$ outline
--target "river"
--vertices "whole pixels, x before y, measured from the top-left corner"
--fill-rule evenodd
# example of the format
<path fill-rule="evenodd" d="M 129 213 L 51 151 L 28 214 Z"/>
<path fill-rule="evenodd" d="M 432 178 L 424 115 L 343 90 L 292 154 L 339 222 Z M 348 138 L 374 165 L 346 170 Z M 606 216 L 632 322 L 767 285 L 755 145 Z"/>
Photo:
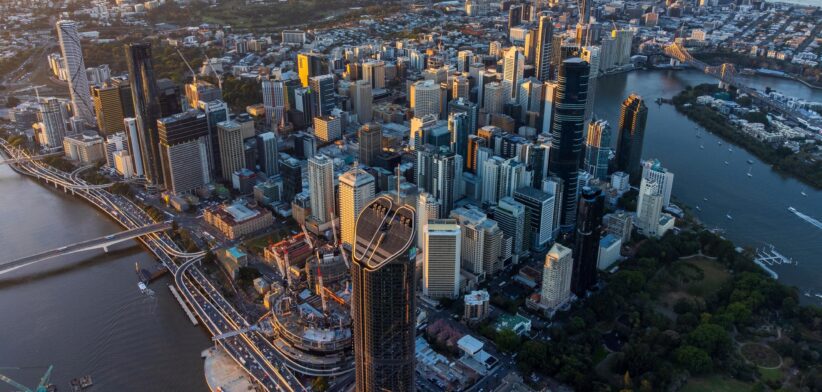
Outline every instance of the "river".
<path fill-rule="evenodd" d="M 696 137 L 696 125 L 670 105 L 657 105 L 654 101 L 659 97 L 670 98 L 687 86 L 716 82 L 711 78 L 694 70 L 680 71 L 641 71 L 609 76 L 598 81 L 594 114 L 609 121 L 614 129 L 618 125 L 620 101 L 632 92 L 637 92 L 646 99 L 649 111 L 642 159 L 658 158 L 666 168 L 675 174 L 673 196 L 689 207 L 700 206 L 702 210 L 694 213 L 709 227 L 726 229 L 726 236 L 738 245 L 756 247 L 773 244 L 780 253 L 797 261 L 799 265 L 784 265 L 772 267 L 779 275 L 781 282 L 799 287 L 804 292 L 822 293 L 822 231 L 786 210 L 789 206 L 822 221 L 822 192 L 806 186 L 797 180 L 780 175 L 751 154 L 736 146 L 729 152 L 729 145 L 714 135 L 703 131 L 701 139 Z M 748 79 L 750 85 L 759 89 L 769 86 L 780 92 L 816 101 L 822 101 L 822 90 L 815 90 L 791 80 L 759 76 Z M 822 303 L 816 299 L 802 296 L 804 302 Z M 752 177 L 746 176 L 750 165 Z M 753 165 L 746 163 L 750 159 Z"/>
<path fill-rule="evenodd" d="M 150 297 L 138 292 L 134 263 L 152 267 L 154 259 L 133 241 L 105 253 L 94 251 L 52 259 L 0 276 L 0 367 L 21 367 L 25 369 L 0 372 L 29 387 L 35 386 L 48 365 L 54 365 L 52 380 L 61 390 L 69 390 L 69 380 L 88 374 L 92 375 L 95 385 L 93 389 L 103 391 L 207 391 L 200 352 L 211 345 L 210 339 L 201 327 L 192 325 L 168 290 L 169 276 L 151 284 L 157 295 Z M 0 262 L 59 247 L 72 242 L 104 236 L 122 229 L 89 205 L 17 174 L 4 164 L 0 171 Z M 0 391 L 8 391 L 10 387 L 0 381 Z"/>
<path fill-rule="evenodd" d="M 168 277 L 151 285 L 157 295 L 149 298 L 137 292 L 134 261 L 150 266 L 152 258 L 141 248 L 130 243 L 108 253 L 92 252 L 50 260 L 0 277 L 0 366 L 30 367 L 55 365 L 53 381 L 65 390 L 70 379 L 90 373 L 94 378 L 96 391 L 206 391 L 200 354 L 211 342 L 201 327 L 193 327 L 168 291 Z M 787 211 L 789 205 L 822 220 L 822 193 L 805 187 L 796 180 L 781 177 L 756 158 L 736 147 L 732 153 L 710 133 L 697 140 L 694 124 L 669 105 L 659 106 L 652 102 L 658 97 L 671 97 L 687 85 L 714 81 L 695 71 L 640 71 L 606 77 L 598 82 L 596 114 L 616 125 L 621 101 L 633 90 L 649 100 L 649 113 L 643 157 L 660 159 L 675 175 L 673 194 L 687 206 L 701 205 L 699 216 L 708 226 L 726 228 L 728 237 L 741 245 L 761 246 L 771 242 L 783 254 L 798 260 L 800 265 L 774 267 L 783 282 L 822 293 L 822 232 Z M 57 248 L 71 242 L 98 237 L 118 231 L 119 227 L 87 204 L 16 174 L 4 165 L 0 168 L 0 261 L 11 260 L 40 251 Z M 822 101 L 822 91 L 815 91 L 793 81 L 758 77 L 754 82 L 758 87 L 771 86 L 783 92 Z M 26 385 L 35 385 L 45 368 L 1 371 Z M 747 178 L 748 159 L 753 159 L 752 178 Z M 804 188 L 808 197 L 799 195 Z M 734 220 L 725 219 L 729 212 Z"/>

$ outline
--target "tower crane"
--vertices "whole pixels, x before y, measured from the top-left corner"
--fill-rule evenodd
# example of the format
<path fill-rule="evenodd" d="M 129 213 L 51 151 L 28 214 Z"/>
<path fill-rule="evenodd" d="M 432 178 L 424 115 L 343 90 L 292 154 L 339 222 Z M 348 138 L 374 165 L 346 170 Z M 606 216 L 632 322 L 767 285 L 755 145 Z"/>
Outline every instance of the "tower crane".
<path fill-rule="evenodd" d="M 23 392 L 49 392 L 55 390 L 54 386 L 49 382 L 53 368 L 53 365 L 50 365 L 43 376 L 42 376 L 38 385 L 33 389 L 25 386 L 0 373 L 0 381 L 4 382 L 19 390 Z M 1 369 L 22 369 L 18 367 L 8 367 L 6 368 L 0 368 Z"/>

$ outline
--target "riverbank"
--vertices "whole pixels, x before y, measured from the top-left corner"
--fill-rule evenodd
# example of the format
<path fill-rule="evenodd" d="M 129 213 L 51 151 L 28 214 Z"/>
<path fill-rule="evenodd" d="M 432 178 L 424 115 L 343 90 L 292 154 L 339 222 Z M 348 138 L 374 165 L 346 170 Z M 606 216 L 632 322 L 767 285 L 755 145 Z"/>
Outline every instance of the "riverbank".
<path fill-rule="evenodd" d="M 681 113 L 710 132 L 729 142 L 736 144 L 771 166 L 773 170 L 781 174 L 795 178 L 816 189 L 822 189 L 822 161 L 815 161 L 811 154 L 812 147 L 803 146 L 801 150 L 797 153 L 781 146 L 777 146 L 763 142 L 740 131 L 727 117 L 708 107 L 697 103 L 697 97 L 704 95 L 712 95 L 718 93 L 719 89 L 715 85 L 703 84 L 692 88 L 687 88 L 675 96 L 672 101 L 677 111 Z"/>

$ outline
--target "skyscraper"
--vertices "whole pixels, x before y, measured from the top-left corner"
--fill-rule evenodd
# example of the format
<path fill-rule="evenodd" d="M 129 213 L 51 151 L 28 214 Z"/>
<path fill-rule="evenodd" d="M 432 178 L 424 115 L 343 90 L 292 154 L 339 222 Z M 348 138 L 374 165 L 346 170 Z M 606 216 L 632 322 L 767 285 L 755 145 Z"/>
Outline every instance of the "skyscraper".
<path fill-rule="evenodd" d="M 582 163 L 584 112 L 587 97 L 589 65 L 578 57 L 563 61 L 558 74 L 558 86 L 555 92 L 552 111 L 551 128 L 551 146 L 548 169 L 550 174 L 562 180 L 562 191 L 560 196 L 562 200 L 562 212 L 560 218 L 560 223 L 563 230 L 568 231 L 572 230 L 576 220 L 579 170 Z"/>
<path fill-rule="evenodd" d="M 513 46 L 504 51 L 503 61 L 503 78 L 502 82 L 503 92 L 503 103 L 517 99 L 519 87 L 524 77 L 524 56 L 517 46 Z"/>
<path fill-rule="evenodd" d="M 658 159 L 643 161 L 642 164 L 642 179 L 653 179 L 659 184 L 659 192 L 662 197 L 662 203 L 663 207 L 667 207 L 670 203 L 671 196 L 674 177 L 674 174 L 663 167 Z M 637 205 L 642 204 L 642 194 L 640 193 L 637 201 Z"/>
<path fill-rule="evenodd" d="M 424 223 L 423 234 L 424 239 L 423 264 L 423 294 L 431 298 L 456 298 L 459 294 L 460 284 L 461 238 L 461 228 L 454 219 L 432 219 Z"/>
<path fill-rule="evenodd" d="M 632 94 L 622 102 L 617 138 L 616 163 L 616 170 L 628 173 L 631 182 L 637 184 L 640 180 L 641 168 L 640 166 L 647 115 L 648 112 L 643 100 L 638 94 Z"/>
<path fill-rule="evenodd" d="M 375 180 L 373 176 L 360 168 L 356 167 L 341 175 L 339 179 L 339 200 L 341 240 L 343 244 L 353 247 L 355 231 L 356 220 L 362 210 L 368 202 L 374 198 L 375 192 Z"/>
<path fill-rule="evenodd" d="M 642 203 L 638 203 L 636 212 L 637 218 L 636 224 L 639 230 L 645 235 L 651 237 L 657 237 L 661 213 L 663 206 L 663 198 L 660 185 L 655 177 L 650 177 L 641 179 L 639 193 Z"/>
<path fill-rule="evenodd" d="M 532 249 L 537 250 L 544 250 L 548 243 L 553 238 L 554 216 L 554 201 L 556 196 L 531 187 L 523 187 L 514 192 L 513 199 L 525 206 L 525 227 L 524 234 L 526 237 L 528 246 Z"/>
<path fill-rule="evenodd" d="M 279 166 L 278 162 L 279 158 L 277 135 L 273 132 L 265 132 L 256 136 L 257 142 L 257 158 L 260 165 L 260 170 L 270 177 L 279 174 Z"/>
<path fill-rule="evenodd" d="M 417 223 L 416 222 L 417 230 L 417 247 L 420 249 L 424 249 L 424 235 L 423 230 L 425 226 L 430 219 L 437 219 L 439 216 L 439 209 L 440 203 L 434 196 L 427 192 L 422 192 L 417 195 L 417 205 L 416 209 Z"/>
<path fill-rule="evenodd" d="M 311 94 L 312 113 L 314 116 L 329 115 L 336 104 L 336 99 L 334 95 L 334 75 L 327 74 L 309 78 L 309 88 L 313 91 Z"/>
<path fill-rule="evenodd" d="M 595 178 L 605 181 L 607 179 L 610 151 L 611 132 L 608 122 L 600 119 L 589 123 L 588 132 L 586 140 L 585 149 L 584 170 L 591 174 Z"/>
<path fill-rule="evenodd" d="M 462 261 L 464 268 L 482 279 L 491 277 L 502 268 L 503 261 L 511 255 L 505 254 L 504 243 L 504 234 L 496 221 L 487 218 L 487 215 L 477 208 L 473 207 L 460 207 L 453 209 L 450 213 L 450 217 L 457 220 L 462 229 Z"/>
<path fill-rule="evenodd" d="M 539 24 L 537 34 L 536 51 L 535 62 L 536 76 L 540 81 L 545 82 L 551 79 L 550 67 L 551 63 L 551 53 L 553 38 L 553 21 L 551 17 L 543 15 L 539 19 Z"/>
<path fill-rule="evenodd" d="M 352 86 L 352 102 L 357 115 L 358 120 L 360 124 L 365 124 L 371 121 L 373 117 L 373 111 L 372 107 L 373 101 L 372 85 L 367 81 L 363 80 L 357 80 Z"/>
<path fill-rule="evenodd" d="M 422 117 L 429 114 L 433 114 L 439 116 L 441 110 L 440 109 L 441 94 L 440 85 L 431 80 L 422 80 L 412 84 L 410 104 L 414 112 L 415 117 Z"/>
<path fill-rule="evenodd" d="M 263 79 L 261 83 L 263 99 L 263 103 L 266 117 L 266 126 L 275 130 L 277 129 L 284 120 L 285 104 L 285 91 L 283 82 L 280 80 Z"/>
<path fill-rule="evenodd" d="M 223 178 L 231 178 L 232 174 L 245 166 L 243 135 L 242 127 L 237 121 L 229 120 L 217 124 L 217 130 L 219 142 L 221 167 Z"/>
<path fill-rule="evenodd" d="M 209 164 L 213 179 L 227 178 L 231 176 L 229 172 L 225 177 L 223 176 L 219 134 L 217 124 L 229 120 L 229 111 L 228 106 L 223 100 L 215 100 L 206 102 L 200 101 L 200 105 L 206 114 L 209 133 L 209 145 L 210 155 Z"/>
<path fill-rule="evenodd" d="M 492 82 L 485 85 L 483 89 L 484 93 L 483 101 L 484 103 L 484 111 L 488 114 L 497 114 L 502 113 L 505 101 L 504 90 L 503 86 L 498 82 Z"/>
<path fill-rule="evenodd" d="M 297 66 L 299 77 L 302 87 L 309 87 L 309 78 L 326 74 L 328 73 L 328 66 L 326 58 L 322 54 L 310 52 L 312 53 L 299 53 L 297 57 Z"/>
<path fill-rule="evenodd" d="M 413 208 L 399 203 L 387 196 L 380 196 L 366 206 L 357 218 L 351 273 L 352 288 L 351 301 L 351 312 L 353 331 L 356 391 L 376 391 L 410 392 L 414 390 L 415 293 L 415 262 L 416 248 L 412 246 L 415 230 L 415 212 Z"/>
<path fill-rule="evenodd" d="M 160 143 L 161 164 L 165 188 L 171 192 L 178 195 L 194 191 L 209 183 L 211 176 L 208 163 L 208 131 L 206 115 L 199 110 L 191 109 L 191 110 L 158 120 L 158 131 Z"/>
<path fill-rule="evenodd" d="M 596 284 L 597 270 L 597 261 L 602 224 L 602 220 L 604 208 L 604 198 L 601 190 L 588 187 L 584 187 L 581 192 L 574 249 L 574 268 L 571 289 L 576 295 L 582 297 L 590 288 Z"/>
<path fill-rule="evenodd" d="M 91 125 L 95 124 L 95 120 L 94 111 L 90 94 L 90 88 L 83 56 L 80 38 L 77 28 L 77 24 L 73 21 L 67 20 L 61 20 L 56 23 L 58 39 L 65 67 L 67 74 L 69 91 L 71 99 L 73 115 L 83 120 L 87 125 Z"/>
<path fill-rule="evenodd" d="M 292 202 L 295 196 L 303 191 L 302 184 L 302 169 L 300 163 L 300 161 L 294 158 L 288 158 L 283 160 L 282 164 L 280 166 L 280 170 L 283 181 L 283 193 L 282 200 L 288 203 Z"/>
<path fill-rule="evenodd" d="M 335 210 L 334 189 L 334 184 L 333 180 L 334 168 L 332 159 L 322 154 L 308 158 L 308 169 L 310 200 L 312 215 L 321 224 L 331 221 L 331 217 Z"/>
<path fill-rule="evenodd" d="M 49 98 L 43 103 L 39 103 L 38 120 L 41 125 L 40 129 L 43 133 L 38 137 L 38 141 L 43 147 L 50 148 L 55 148 L 63 145 L 63 139 L 66 134 L 66 122 L 64 116 L 61 102 L 55 98 Z"/>
<path fill-rule="evenodd" d="M 362 64 L 363 78 L 366 81 L 370 83 L 373 89 L 385 89 L 385 63 L 382 61 L 367 61 Z"/>
<path fill-rule="evenodd" d="M 543 271 L 540 304 L 550 309 L 555 309 L 567 302 L 570 297 L 573 263 L 572 250 L 559 244 L 555 244 L 546 256 Z"/>
<path fill-rule="evenodd" d="M 453 112 L 449 114 L 448 121 L 448 129 L 451 136 L 451 140 L 452 150 L 464 157 L 467 156 L 468 137 L 470 133 L 470 122 L 468 114 L 463 112 Z"/>
<path fill-rule="evenodd" d="M 109 135 L 124 131 L 124 119 L 123 106 L 121 100 L 120 88 L 109 84 L 101 86 L 94 86 L 91 91 L 93 103 L 95 109 L 97 124 L 101 134 Z"/>
<path fill-rule="evenodd" d="M 494 209 L 494 217 L 505 236 L 512 239 L 512 253 L 517 261 L 519 256 L 525 249 L 529 248 L 525 235 L 525 206 L 515 200 L 511 197 L 504 197 L 499 200 L 497 205 Z"/>
<path fill-rule="evenodd" d="M 359 128 L 358 132 L 359 146 L 359 162 L 368 166 L 373 166 L 377 165 L 377 159 L 382 150 L 382 127 L 379 123 L 369 122 Z"/>
<path fill-rule="evenodd" d="M 151 56 L 151 46 L 147 43 L 134 43 L 126 45 L 126 55 L 138 136 L 139 140 L 129 140 L 129 145 L 139 145 L 143 164 L 143 169 L 146 180 L 150 185 L 159 185 L 162 180 L 159 147 L 159 137 L 157 129 L 157 121 L 161 116 L 158 94 Z"/>

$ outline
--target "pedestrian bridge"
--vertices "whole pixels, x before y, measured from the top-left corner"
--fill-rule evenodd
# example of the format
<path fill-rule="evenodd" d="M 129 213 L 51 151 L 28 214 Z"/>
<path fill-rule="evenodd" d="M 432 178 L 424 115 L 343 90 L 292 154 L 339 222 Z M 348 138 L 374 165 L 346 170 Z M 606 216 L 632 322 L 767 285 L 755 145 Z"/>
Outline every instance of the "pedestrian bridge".
<path fill-rule="evenodd" d="M 128 241 L 146 235 L 167 230 L 172 227 L 171 221 L 153 224 L 121 232 L 103 237 L 70 244 L 59 248 L 43 252 L 8 262 L 0 264 L 0 275 L 29 265 L 60 256 L 96 249 L 104 249 L 106 252 L 110 246 L 121 242 Z"/>

